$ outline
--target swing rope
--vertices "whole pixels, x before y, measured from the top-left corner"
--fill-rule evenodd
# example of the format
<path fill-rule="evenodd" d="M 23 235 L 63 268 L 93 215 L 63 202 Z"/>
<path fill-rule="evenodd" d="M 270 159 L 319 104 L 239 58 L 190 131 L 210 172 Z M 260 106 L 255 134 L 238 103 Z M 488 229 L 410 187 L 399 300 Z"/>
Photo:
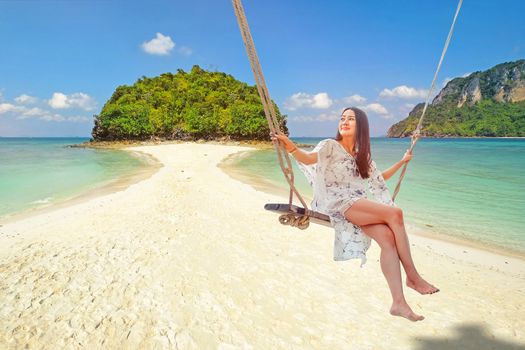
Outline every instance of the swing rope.
<path fill-rule="evenodd" d="M 235 12 L 252 70 L 256 83 L 270 131 L 274 134 L 282 133 L 276 115 L 275 110 L 268 91 L 248 24 L 241 1 L 239 0 L 232 0 Z M 309 221 L 309 211 L 306 202 L 302 197 L 294 184 L 294 175 L 290 158 L 284 146 L 280 144 L 278 140 L 274 140 L 273 144 L 276 151 L 281 169 L 290 187 L 289 202 L 289 207 L 292 207 L 294 193 L 305 209 L 305 215 L 295 216 L 292 214 L 284 215 L 279 219 L 281 223 L 302 228 L 308 227 Z M 287 161 L 285 165 L 283 158 Z"/>
<path fill-rule="evenodd" d="M 427 110 L 431 96 L 435 87 L 435 83 L 450 42 L 458 15 L 462 5 L 463 0 L 459 0 L 455 15 L 452 22 L 441 56 L 440 60 L 438 65 L 430 88 L 428 92 L 424 107 L 420 118 L 417 126 L 415 130 L 412 135 L 411 141 L 410 152 L 414 149 L 420 135 L 422 126 L 423 119 Z M 393 194 L 392 198 L 394 201 L 400 189 L 402 181 L 405 175 L 408 164 L 409 163 L 405 163 L 404 165 Z"/>

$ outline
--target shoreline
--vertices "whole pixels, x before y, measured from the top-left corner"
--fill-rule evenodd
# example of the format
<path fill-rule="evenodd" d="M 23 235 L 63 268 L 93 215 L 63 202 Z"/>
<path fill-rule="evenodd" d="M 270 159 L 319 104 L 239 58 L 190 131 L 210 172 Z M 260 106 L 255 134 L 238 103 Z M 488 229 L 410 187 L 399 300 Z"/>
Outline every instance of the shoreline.
<path fill-rule="evenodd" d="M 29 218 L 33 216 L 49 213 L 62 208 L 66 208 L 70 206 L 88 201 L 92 199 L 125 190 L 130 186 L 143 180 L 146 180 L 159 170 L 162 166 L 161 162 L 149 154 L 139 151 L 127 151 L 135 157 L 139 157 L 146 160 L 146 164 L 142 167 L 130 173 L 124 173 L 104 184 L 97 185 L 93 188 L 85 191 L 77 195 L 61 199 L 55 202 L 35 208 L 29 208 L 9 214 L 0 217 L 0 226 Z"/>
<path fill-rule="evenodd" d="M 163 167 L 163 163 L 147 152 L 131 149 L 136 147 L 189 144 L 203 144 L 244 147 L 249 149 L 231 153 L 221 159 L 217 165 L 225 174 L 235 180 L 248 185 L 257 191 L 282 198 L 279 203 L 288 203 L 289 191 L 278 184 L 259 177 L 254 178 L 251 173 L 235 165 L 241 158 L 248 157 L 251 152 L 272 148 L 272 143 L 232 141 L 206 141 L 202 140 L 191 142 L 175 140 L 176 141 L 158 141 L 104 142 L 75 144 L 68 147 L 79 147 L 113 149 L 118 149 L 134 154 L 139 154 L 151 163 L 144 168 L 130 174 L 123 174 L 109 183 L 72 197 L 38 208 L 31 208 L 9 215 L 0 218 L 0 227 L 15 222 L 51 212 L 125 190 L 132 185 L 138 183 L 151 177 Z M 519 260 L 525 262 L 525 253 L 489 243 L 483 243 L 461 238 L 443 233 L 439 237 L 425 232 L 425 228 L 412 224 L 408 224 L 409 233 L 428 240 L 439 242 L 443 244 L 457 246 L 458 252 L 462 247 Z M 310 204 L 312 197 L 303 194 L 303 198 Z M 294 203 L 299 202 L 294 194 Z"/>
<path fill-rule="evenodd" d="M 245 183 L 251 186 L 256 190 L 270 194 L 279 196 L 283 198 L 282 203 L 288 203 L 289 191 L 288 189 L 283 188 L 281 184 L 277 184 L 259 177 L 255 178 L 251 173 L 235 165 L 241 158 L 249 157 L 249 153 L 259 150 L 254 148 L 254 150 L 242 151 L 231 154 L 222 160 L 218 166 L 226 173 L 235 180 Z M 426 233 L 424 227 L 413 224 L 406 224 L 410 234 L 413 234 L 428 239 L 442 242 L 446 244 L 451 244 L 495 254 L 502 256 L 520 260 L 525 262 L 525 252 L 520 251 L 490 243 L 486 243 L 467 239 L 464 239 L 439 231 L 440 236 L 436 237 L 434 234 Z M 311 197 L 302 195 L 309 205 L 313 201 Z M 294 203 L 298 203 L 296 196 L 294 196 Z"/>

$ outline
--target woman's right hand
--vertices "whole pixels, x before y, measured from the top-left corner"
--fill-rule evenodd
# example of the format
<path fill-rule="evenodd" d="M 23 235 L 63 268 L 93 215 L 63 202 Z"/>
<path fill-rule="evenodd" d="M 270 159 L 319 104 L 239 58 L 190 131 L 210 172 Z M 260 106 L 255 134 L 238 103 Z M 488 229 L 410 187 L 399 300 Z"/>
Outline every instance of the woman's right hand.
<path fill-rule="evenodd" d="M 285 135 L 280 133 L 278 134 L 270 133 L 270 138 L 271 136 L 272 141 L 278 140 L 283 143 L 285 148 L 287 152 L 290 152 L 297 148 L 295 144 Z"/>

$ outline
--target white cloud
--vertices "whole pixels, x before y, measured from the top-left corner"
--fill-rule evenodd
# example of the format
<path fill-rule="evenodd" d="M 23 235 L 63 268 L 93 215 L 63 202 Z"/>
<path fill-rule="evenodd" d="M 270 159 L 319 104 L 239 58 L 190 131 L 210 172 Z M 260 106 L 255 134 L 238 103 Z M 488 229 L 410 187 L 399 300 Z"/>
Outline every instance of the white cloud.
<path fill-rule="evenodd" d="M 441 88 L 445 87 L 451 80 L 456 79 L 452 77 L 445 77 L 441 86 Z M 465 73 L 460 77 L 465 78 L 472 74 L 472 72 L 468 72 L 466 73 Z"/>
<path fill-rule="evenodd" d="M 156 33 L 156 37 L 147 42 L 144 42 L 141 46 L 144 51 L 149 54 L 158 55 L 168 55 L 175 46 L 175 44 L 169 36 L 166 36 L 160 33 Z"/>
<path fill-rule="evenodd" d="M 48 104 L 54 109 L 79 108 L 89 111 L 95 109 L 96 105 L 95 101 L 92 97 L 87 94 L 81 92 L 77 93 L 74 93 L 70 95 L 66 95 L 60 92 L 55 92 L 50 100 L 48 100 Z"/>
<path fill-rule="evenodd" d="M 14 119 L 21 120 L 33 118 L 42 120 L 50 122 L 88 122 L 92 119 L 82 116 L 65 116 L 38 108 L 34 108 L 28 109 L 24 107 L 26 111 L 23 111 Z"/>
<path fill-rule="evenodd" d="M 71 117 L 67 117 L 66 120 L 72 122 L 88 122 L 92 120 L 91 118 L 83 116 L 73 116 Z"/>
<path fill-rule="evenodd" d="M 442 83 L 441 88 L 443 88 L 452 80 L 454 79 L 450 77 L 445 77 Z"/>
<path fill-rule="evenodd" d="M 296 116 L 298 117 L 293 117 L 292 120 L 298 122 L 311 122 L 316 121 L 315 118 L 316 117 L 308 116 Z"/>
<path fill-rule="evenodd" d="M 65 117 L 59 114 L 46 114 L 41 116 L 38 118 L 45 121 L 49 121 L 62 122 L 66 120 L 66 118 Z"/>
<path fill-rule="evenodd" d="M 70 106 L 67 102 L 67 97 L 65 94 L 58 92 L 54 92 L 56 93 L 53 93 L 52 97 L 48 102 L 49 105 L 53 108 L 58 109 L 62 109 L 67 108 Z"/>
<path fill-rule="evenodd" d="M 387 109 L 382 105 L 378 103 L 372 103 L 370 104 L 358 107 L 360 108 L 367 112 L 371 112 L 379 114 L 387 114 L 389 113 Z"/>
<path fill-rule="evenodd" d="M 359 106 L 357 107 L 368 113 L 372 113 L 377 114 L 383 119 L 389 119 L 393 118 L 393 117 L 386 108 L 382 105 L 378 103 L 372 103 L 367 105 Z"/>
<path fill-rule="evenodd" d="M 33 104 L 37 102 L 38 100 L 37 98 L 26 94 L 23 94 L 15 98 L 15 101 L 20 104 Z"/>
<path fill-rule="evenodd" d="M 350 96 L 342 98 L 342 100 L 343 102 L 349 104 L 358 104 L 366 102 L 366 98 L 357 94 L 355 94 Z"/>
<path fill-rule="evenodd" d="M 317 122 L 334 121 L 338 121 L 341 115 L 341 111 L 332 111 L 334 110 L 322 113 L 315 115 L 303 115 L 295 116 L 290 118 L 292 121 L 300 123 Z M 368 114 L 372 113 L 378 115 L 383 119 L 392 119 L 393 117 L 389 111 L 384 106 L 379 103 L 369 103 L 371 104 L 357 106 Z"/>
<path fill-rule="evenodd" d="M 14 105 L 9 103 L 0 103 L 0 114 L 5 114 L 11 112 L 18 112 L 23 111 L 25 107 L 17 106 Z"/>
<path fill-rule="evenodd" d="M 86 117 L 80 116 L 68 117 L 48 111 L 36 107 L 32 108 L 28 108 L 24 106 L 17 106 L 12 104 L 6 103 L 0 103 L 0 115 L 9 113 L 16 115 L 15 119 L 20 120 L 34 118 L 46 121 L 53 121 L 62 122 L 66 121 L 75 122 L 87 122 L 91 120 Z"/>
<path fill-rule="evenodd" d="M 59 114 L 53 114 L 49 113 L 39 117 L 39 119 L 46 121 L 61 122 L 86 122 L 90 121 L 90 119 L 86 117 L 80 116 L 67 117 Z"/>
<path fill-rule="evenodd" d="M 411 99 L 424 98 L 428 95 L 428 90 L 424 89 L 418 89 L 404 85 L 396 87 L 392 89 L 388 89 L 386 88 L 381 91 L 379 95 L 381 97 L 399 98 L 404 99 Z"/>
<path fill-rule="evenodd" d="M 0 115 L 4 114 L 13 116 L 16 120 L 35 119 L 58 122 L 89 122 L 93 119 L 83 116 L 66 116 L 38 107 L 30 107 L 8 103 L 0 103 Z M 68 96 L 61 93 L 54 93 L 52 99 L 48 101 L 50 105 L 60 106 L 59 108 L 79 107 L 88 110 L 94 105 L 94 100 L 86 94 L 82 93 L 76 93 Z M 21 95 L 14 99 L 19 103 L 28 103 L 39 100 L 38 98 L 26 95 Z"/>
<path fill-rule="evenodd" d="M 46 111 L 36 107 L 35 108 L 27 109 L 26 110 L 22 112 L 22 115 L 29 117 L 36 116 L 44 115 L 50 113 Z"/>
<path fill-rule="evenodd" d="M 185 46 L 181 46 L 178 50 L 179 53 L 185 56 L 190 56 L 193 52 L 194 51 L 190 48 Z"/>
<path fill-rule="evenodd" d="M 340 114 L 336 112 L 332 111 L 333 112 L 322 113 L 315 116 L 297 116 L 292 118 L 293 121 L 300 122 L 316 122 L 333 121 L 337 120 L 340 118 Z"/>
<path fill-rule="evenodd" d="M 330 113 L 326 113 L 320 114 L 317 118 L 318 121 L 330 121 L 339 120 L 340 116 L 340 114 L 336 112 L 332 112 Z"/>
<path fill-rule="evenodd" d="M 314 95 L 313 100 L 314 101 L 312 105 L 313 108 L 317 108 L 321 109 L 328 108 L 332 105 L 333 102 L 330 98 L 327 93 L 317 93 L 319 94 Z"/>
<path fill-rule="evenodd" d="M 81 92 L 79 93 L 75 93 L 69 96 L 68 97 L 68 102 L 70 103 L 71 107 L 78 107 L 87 111 L 92 110 L 96 108 L 96 103 L 94 99 L 90 96 L 87 94 Z"/>
<path fill-rule="evenodd" d="M 286 109 L 293 111 L 302 108 L 307 108 L 324 109 L 329 108 L 334 103 L 327 93 L 323 92 L 313 95 L 312 95 L 306 93 L 300 92 L 295 94 L 294 94 L 286 100 L 284 104 Z"/>

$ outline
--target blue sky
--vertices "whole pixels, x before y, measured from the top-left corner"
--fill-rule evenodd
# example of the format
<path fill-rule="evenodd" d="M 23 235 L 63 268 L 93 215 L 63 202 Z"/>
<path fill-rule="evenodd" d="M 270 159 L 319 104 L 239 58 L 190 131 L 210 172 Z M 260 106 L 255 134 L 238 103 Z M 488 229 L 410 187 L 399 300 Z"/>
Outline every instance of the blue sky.
<path fill-rule="evenodd" d="M 150 77 L 180 69 L 189 70 L 195 63 L 208 70 L 223 71 L 253 85 L 253 78 L 230 1 L 208 0 L 178 1 L 113 1 L 109 0 L 77 1 L 34 1 L 0 1 L 0 136 L 90 136 L 94 117 L 118 85 L 132 84 L 142 76 Z M 405 117 L 414 104 L 424 101 L 457 5 L 457 1 L 308 1 L 244 0 L 244 6 L 271 96 L 288 117 L 288 126 L 292 136 L 332 136 L 336 130 L 337 118 L 343 107 L 356 104 L 368 111 L 372 136 L 384 135 L 389 126 Z M 499 63 L 525 58 L 525 2 L 520 0 L 482 1 L 465 0 L 459 16 L 454 36 L 437 83 L 438 90 L 450 78 L 489 68 Z"/>

